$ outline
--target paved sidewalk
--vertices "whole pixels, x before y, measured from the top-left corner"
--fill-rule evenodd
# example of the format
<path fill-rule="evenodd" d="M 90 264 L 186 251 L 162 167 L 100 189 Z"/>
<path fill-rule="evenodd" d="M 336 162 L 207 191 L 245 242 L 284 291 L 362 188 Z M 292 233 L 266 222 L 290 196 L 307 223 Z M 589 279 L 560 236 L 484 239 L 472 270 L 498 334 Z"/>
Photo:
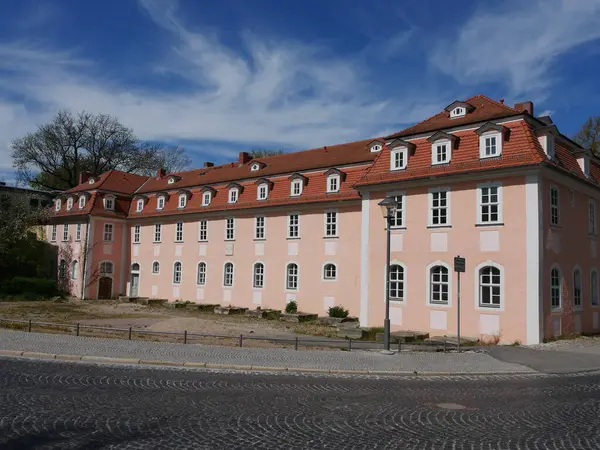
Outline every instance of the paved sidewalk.
<path fill-rule="evenodd" d="M 585 353 L 581 351 L 575 351 L 541 350 L 533 348 L 521 347 L 508 347 L 498 346 L 496 347 L 490 347 L 487 351 L 489 355 L 501 361 L 518 364 L 525 365 L 537 371 L 545 373 L 560 374 L 582 372 L 600 371 L 600 352 L 592 353 Z"/>
<path fill-rule="evenodd" d="M 36 352 L 25 356 L 56 359 L 82 359 L 93 360 L 93 357 L 114 358 L 128 358 L 122 363 L 170 363 L 180 365 L 265 370 L 329 371 L 339 373 L 367 373 L 446 374 L 537 373 L 532 369 L 520 364 L 499 361 L 484 353 L 403 353 L 387 356 L 377 352 L 357 351 L 350 352 L 249 348 L 238 348 L 192 344 L 155 343 L 144 341 L 133 341 L 14 331 L 0 329 L 0 354 L 10 354 L 6 351 Z M 108 359 L 104 362 L 120 362 Z M 65 355 L 78 356 L 73 358 Z"/>

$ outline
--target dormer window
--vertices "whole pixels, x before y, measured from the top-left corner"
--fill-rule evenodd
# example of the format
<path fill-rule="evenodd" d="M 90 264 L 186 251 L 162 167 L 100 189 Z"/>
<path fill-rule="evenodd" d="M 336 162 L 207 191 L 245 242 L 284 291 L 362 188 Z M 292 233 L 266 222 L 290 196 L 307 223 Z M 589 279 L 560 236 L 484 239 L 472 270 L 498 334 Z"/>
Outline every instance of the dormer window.
<path fill-rule="evenodd" d="M 432 165 L 446 164 L 451 161 L 452 151 L 459 139 L 457 136 L 440 131 L 435 133 L 427 140 L 432 143 Z"/>
<path fill-rule="evenodd" d="M 141 212 L 143 210 L 144 206 L 144 200 L 142 199 L 138 199 L 136 205 L 136 212 Z"/>
<path fill-rule="evenodd" d="M 173 184 L 175 181 L 176 180 L 172 177 L 171 176 L 168 180 L 168 184 Z"/>
<path fill-rule="evenodd" d="M 390 170 L 401 170 L 407 168 L 408 156 L 408 149 L 405 147 L 398 147 L 400 148 L 395 148 L 391 150 L 390 155 Z"/>
<path fill-rule="evenodd" d="M 327 192 L 331 193 L 335 192 L 339 192 L 340 186 L 340 176 L 336 174 L 332 174 L 334 175 L 329 175 L 327 178 Z"/>
<path fill-rule="evenodd" d="M 209 206 L 211 202 L 212 193 L 209 191 L 207 191 L 203 193 L 202 198 L 202 206 Z"/>
<path fill-rule="evenodd" d="M 265 183 L 263 183 L 258 185 L 257 192 L 257 199 L 260 200 L 266 200 L 268 197 L 268 185 Z"/>
<path fill-rule="evenodd" d="M 103 199 L 104 203 L 104 208 L 107 210 L 114 210 L 114 204 L 115 200 L 114 197 L 106 197 Z"/>
<path fill-rule="evenodd" d="M 258 171 L 260 169 L 260 165 L 256 163 L 255 163 L 251 165 L 250 170 L 253 171 Z"/>
<path fill-rule="evenodd" d="M 165 197 L 163 196 L 158 196 L 157 199 L 157 210 L 161 210 L 164 209 L 165 201 Z"/>
<path fill-rule="evenodd" d="M 73 198 L 71 197 L 70 196 L 67 200 L 67 210 L 71 210 L 73 206 Z"/>
<path fill-rule="evenodd" d="M 558 128 L 554 125 L 549 125 L 538 130 L 537 134 L 539 142 L 545 153 L 548 159 L 553 160 L 555 159 L 555 135 L 558 135 Z"/>
<path fill-rule="evenodd" d="M 236 203 L 238 199 L 239 195 L 239 191 L 238 188 L 230 188 L 229 191 L 229 197 L 228 202 L 231 203 Z"/>
<path fill-rule="evenodd" d="M 445 111 L 449 112 L 450 118 L 456 118 L 463 117 L 470 112 L 474 110 L 474 108 L 471 104 L 461 101 L 455 101 L 446 107 Z"/>
<path fill-rule="evenodd" d="M 478 129 L 476 132 L 479 136 L 480 159 L 489 158 L 501 156 L 504 137 L 509 131 L 506 127 L 489 122 Z"/>
<path fill-rule="evenodd" d="M 291 190 L 290 195 L 293 196 L 297 196 L 301 195 L 303 188 L 303 181 L 300 179 L 296 179 L 292 181 L 291 186 Z"/>
<path fill-rule="evenodd" d="M 371 152 L 377 152 L 381 151 L 383 147 L 382 146 L 380 143 L 376 143 L 372 145 L 370 149 Z"/>
<path fill-rule="evenodd" d="M 60 211 L 61 207 L 61 199 L 57 199 L 55 202 L 55 211 Z"/>
<path fill-rule="evenodd" d="M 86 197 L 83 195 L 79 197 L 78 203 L 79 209 L 83 209 L 85 207 L 86 201 Z"/>
<path fill-rule="evenodd" d="M 451 111 L 450 116 L 451 118 L 455 118 L 462 117 L 466 115 L 466 109 L 463 107 L 456 107 Z"/>
<path fill-rule="evenodd" d="M 180 194 L 178 198 L 178 208 L 185 208 L 185 207 L 187 203 L 187 195 L 185 194 Z"/>
<path fill-rule="evenodd" d="M 91 185 L 95 183 L 95 179 L 92 177 L 90 177 L 90 179 L 88 181 L 89 184 Z"/>

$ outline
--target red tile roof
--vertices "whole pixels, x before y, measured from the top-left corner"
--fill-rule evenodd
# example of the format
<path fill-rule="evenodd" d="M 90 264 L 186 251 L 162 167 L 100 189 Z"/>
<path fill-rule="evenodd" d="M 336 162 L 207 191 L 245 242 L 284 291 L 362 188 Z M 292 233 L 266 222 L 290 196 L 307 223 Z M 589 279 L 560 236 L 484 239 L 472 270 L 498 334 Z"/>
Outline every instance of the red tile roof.
<path fill-rule="evenodd" d="M 83 183 L 68 190 L 63 193 L 64 195 L 77 192 L 96 190 L 98 189 L 126 194 L 133 194 L 149 177 L 113 170 L 111 170 L 100 175 L 92 177 L 96 180 L 92 185 L 87 182 Z"/>

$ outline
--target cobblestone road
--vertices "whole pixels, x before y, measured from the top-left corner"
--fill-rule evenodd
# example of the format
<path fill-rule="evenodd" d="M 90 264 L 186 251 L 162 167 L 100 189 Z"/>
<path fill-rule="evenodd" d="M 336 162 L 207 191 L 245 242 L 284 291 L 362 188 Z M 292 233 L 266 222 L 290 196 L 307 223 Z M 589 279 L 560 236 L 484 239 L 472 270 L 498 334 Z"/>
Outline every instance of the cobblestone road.
<path fill-rule="evenodd" d="M 504 377 L 442 379 L 354 378 L 231 373 L 122 367 L 0 358 L 0 449 L 13 449 L 360 449 L 600 449 L 600 386 L 598 376 L 556 377 Z"/>

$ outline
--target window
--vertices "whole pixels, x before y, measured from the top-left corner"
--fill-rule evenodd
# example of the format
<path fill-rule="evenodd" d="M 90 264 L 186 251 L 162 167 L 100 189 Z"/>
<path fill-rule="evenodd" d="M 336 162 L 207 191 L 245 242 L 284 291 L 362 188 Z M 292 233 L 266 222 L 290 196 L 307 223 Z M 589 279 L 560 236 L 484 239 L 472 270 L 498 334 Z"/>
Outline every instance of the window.
<path fill-rule="evenodd" d="M 226 229 L 225 240 L 234 240 L 235 238 L 235 222 L 234 218 L 227 218 L 226 221 Z"/>
<path fill-rule="evenodd" d="M 140 238 L 141 226 L 139 225 L 135 225 L 133 228 L 133 243 L 135 244 L 140 243 Z"/>
<path fill-rule="evenodd" d="M 238 199 L 239 193 L 239 192 L 238 188 L 231 188 L 229 191 L 229 203 L 236 203 Z"/>
<path fill-rule="evenodd" d="M 404 198 L 404 194 L 398 194 L 393 196 L 398 205 L 395 215 L 391 218 L 390 223 L 390 228 L 400 228 L 404 227 L 404 209 L 405 205 Z"/>
<path fill-rule="evenodd" d="M 597 233 L 596 216 L 596 205 L 595 201 L 590 199 L 589 202 L 589 220 L 588 229 L 589 233 L 594 235 Z"/>
<path fill-rule="evenodd" d="M 573 207 L 575 206 L 575 192 L 573 189 L 569 189 L 569 198 L 570 206 Z"/>
<path fill-rule="evenodd" d="M 59 280 L 65 280 L 65 279 L 67 275 L 67 264 L 65 260 L 63 259 L 61 259 L 59 263 L 59 271 L 58 276 Z"/>
<path fill-rule="evenodd" d="M 495 136 L 488 136 L 490 137 L 485 137 L 484 142 L 484 146 L 485 156 L 495 156 L 497 153 L 497 137 Z"/>
<path fill-rule="evenodd" d="M 294 263 L 289 263 L 286 268 L 286 290 L 298 290 L 298 266 Z"/>
<path fill-rule="evenodd" d="M 211 192 L 204 192 L 202 196 L 202 206 L 206 206 L 210 205 L 211 199 Z"/>
<path fill-rule="evenodd" d="M 157 199 L 157 208 L 158 210 L 162 210 L 164 208 L 165 202 L 165 197 L 163 196 L 159 196 Z"/>
<path fill-rule="evenodd" d="M 113 272 L 113 263 L 109 261 L 105 261 L 100 263 L 100 266 L 99 271 L 101 275 L 111 275 Z"/>
<path fill-rule="evenodd" d="M 178 208 L 185 208 L 185 207 L 187 203 L 187 195 L 185 194 L 180 194 L 178 199 Z"/>
<path fill-rule="evenodd" d="M 95 183 L 95 179 L 94 178 L 90 178 L 88 182 L 90 185 L 94 184 Z"/>
<path fill-rule="evenodd" d="M 206 282 L 206 263 L 204 262 L 200 262 L 197 267 L 197 284 L 200 285 L 204 285 Z"/>
<path fill-rule="evenodd" d="M 263 183 L 258 186 L 257 195 L 257 199 L 259 200 L 263 200 L 267 199 L 268 195 L 268 185 Z"/>
<path fill-rule="evenodd" d="M 373 152 L 378 152 L 382 150 L 382 145 L 380 144 L 375 144 L 371 146 L 370 151 Z"/>
<path fill-rule="evenodd" d="M 69 225 L 65 224 L 63 226 L 63 241 L 68 241 L 69 239 Z"/>
<path fill-rule="evenodd" d="M 233 263 L 229 262 L 227 262 L 224 266 L 223 284 L 224 286 L 229 287 L 233 286 L 234 276 L 234 267 Z"/>
<path fill-rule="evenodd" d="M 453 109 L 450 114 L 450 117 L 453 118 L 461 117 L 466 115 L 466 109 L 463 107 L 457 107 Z"/>
<path fill-rule="evenodd" d="M 264 286 L 264 264 L 260 262 L 258 262 L 254 264 L 253 273 L 253 287 L 256 288 L 263 288 Z"/>
<path fill-rule="evenodd" d="M 52 225 L 51 230 L 51 236 L 50 240 L 53 242 L 55 242 L 57 238 L 57 225 Z"/>
<path fill-rule="evenodd" d="M 79 266 L 78 261 L 76 260 L 74 260 L 71 265 L 71 278 L 72 280 L 76 280 L 78 278 Z"/>
<path fill-rule="evenodd" d="M 440 144 L 434 144 L 433 149 L 432 164 L 439 164 L 448 163 L 450 159 L 449 143 L 444 143 Z"/>
<path fill-rule="evenodd" d="M 160 264 L 158 261 L 154 261 L 152 267 L 152 273 L 155 274 L 159 274 L 160 272 Z"/>
<path fill-rule="evenodd" d="M 144 200 L 142 199 L 138 199 L 136 203 L 136 212 L 141 212 L 143 210 L 144 204 Z"/>
<path fill-rule="evenodd" d="M 55 202 L 55 211 L 60 211 L 61 207 L 61 200 L 59 199 L 58 198 Z"/>
<path fill-rule="evenodd" d="M 289 214 L 288 217 L 288 238 L 299 238 L 299 215 L 297 214 Z"/>
<path fill-rule="evenodd" d="M 439 265 L 431 267 L 430 272 L 430 291 L 429 300 L 431 304 L 442 304 L 447 305 L 449 302 L 449 272 L 447 267 Z"/>
<path fill-rule="evenodd" d="M 575 268 L 573 272 L 573 306 L 576 308 L 581 308 L 582 304 L 582 274 L 580 268 Z"/>
<path fill-rule="evenodd" d="M 76 234 L 75 239 L 76 241 L 80 241 L 81 240 L 81 236 L 82 224 L 77 224 L 76 227 Z"/>
<path fill-rule="evenodd" d="M 173 184 L 175 183 L 175 179 L 172 177 L 171 176 L 168 180 L 168 184 Z"/>
<path fill-rule="evenodd" d="M 559 268 L 552 268 L 550 281 L 551 281 L 550 293 L 551 301 L 551 309 L 561 309 L 562 291 L 562 287 L 561 274 Z"/>
<path fill-rule="evenodd" d="M 199 241 L 207 241 L 207 222 L 206 220 L 203 220 L 199 221 Z"/>
<path fill-rule="evenodd" d="M 260 165 L 258 164 L 253 164 L 252 166 L 251 164 L 250 170 L 253 171 L 258 171 L 260 169 Z"/>
<path fill-rule="evenodd" d="M 497 183 L 490 183 L 479 186 L 479 202 L 478 207 L 479 211 L 478 218 L 480 224 L 499 224 L 502 220 L 502 186 Z"/>
<path fill-rule="evenodd" d="M 449 219 L 450 213 L 450 194 L 448 188 L 439 188 L 430 190 L 429 197 L 429 226 L 438 226 L 449 225 L 450 221 Z"/>
<path fill-rule="evenodd" d="M 184 225 L 183 222 L 177 222 L 176 225 L 175 238 L 175 242 L 183 242 L 184 239 L 183 230 Z"/>
<path fill-rule="evenodd" d="M 407 165 L 407 148 L 400 148 L 398 149 L 393 149 L 390 153 L 390 170 L 396 170 L 405 169 Z"/>
<path fill-rule="evenodd" d="M 501 304 L 501 272 L 499 268 L 492 266 L 485 266 L 479 270 L 479 307 L 492 307 L 499 308 Z"/>
<path fill-rule="evenodd" d="M 73 206 L 73 197 L 72 199 L 71 197 L 67 199 L 67 210 L 71 210 Z"/>
<path fill-rule="evenodd" d="M 162 225 L 160 224 L 155 224 L 154 229 L 154 242 L 161 242 L 162 232 Z"/>
<path fill-rule="evenodd" d="M 139 272 L 140 270 L 140 264 L 136 263 L 133 263 L 131 266 L 131 271 L 134 271 Z"/>
<path fill-rule="evenodd" d="M 293 196 L 297 196 L 301 195 L 303 188 L 303 182 L 301 179 L 297 179 L 292 181 L 291 186 L 291 190 L 290 195 Z"/>
<path fill-rule="evenodd" d="M 337 212 L 333 211 L 325 212 L 325 237 L 336 237 L 338 232 L 337 227 Z"/>
<path fill-rule="evenodd" d="M 258 216 L 256 217 L 255 218 L 255 239 L 265 239 L 266 234 L 265 233 L 265 224 L 266 220 L 264 216 Z"/>
<path fill-rule="evenodd" d="M 113 240 L 113 224 L 106 223 L 105 225 L 104 223 L 104 230 L 103 239 L 105 242 L 109 242 Z"/>
<path fill-rule="evenodd" d="M 106 210 L 114 210 L 114 198 L 112 197 L 105 197 L 104 200 L 104 206 Z"/>
<path fill-rule="evenodd" d="M 400 301 L 404 300 L 404 267 L 398 264 L 394 264 L 390 266 L 389 279 L 389 292 L 390 300 Z"/>
<path fill-rule="evenodd" d="M 598 273 L 596 270 L 592 270 L 590 276 L 590 281 L 591 301 L 591 305 L 593 306 L 597 306 L 600 304 L 599 300 L 598 281 Z"/>
<path fill-rule="evenodd" d="M 482 134 L 479 138 L 479 142 L 480 158 L 487 158 L 500 156 L 502 152 L 502 137 L 501 133 L 497 132 L 487 132 Z"/>
<path fill-rule="evenodd" d="M 82 196 L 79 197 L 79 199 L 78 203 L 79 209 L 83 209 L 85 207 L 86 201 L 86 197 L 82 195 Z"/>
<path fill-rule="evenodd" d="M 327 192 L 331 193 L 338 192 L 340 187 L 340 176 L 338 175 L 330 175 L 327 179 Z"/>
<path fill-rule="evenodd" d="M 324 271 L 323 276 L 324 280 L 336 280 L 337 278 L 337 266 L 333 263 L 328 263 L 324 265 Z"/>
<path fill-rule="evenodd" d="M 181 284 L 182 276 L 182 263 L 180 262 L 176 262 L 174 263 L 173 274 L 173 284 Z"/>
<path fill-rule="evenodd" d="M 559 225 L 560 220 L 559 211 L 559 192 L 558 188 L 553 186 L 550 190 L 551 222 L 552 225 Z"/>

